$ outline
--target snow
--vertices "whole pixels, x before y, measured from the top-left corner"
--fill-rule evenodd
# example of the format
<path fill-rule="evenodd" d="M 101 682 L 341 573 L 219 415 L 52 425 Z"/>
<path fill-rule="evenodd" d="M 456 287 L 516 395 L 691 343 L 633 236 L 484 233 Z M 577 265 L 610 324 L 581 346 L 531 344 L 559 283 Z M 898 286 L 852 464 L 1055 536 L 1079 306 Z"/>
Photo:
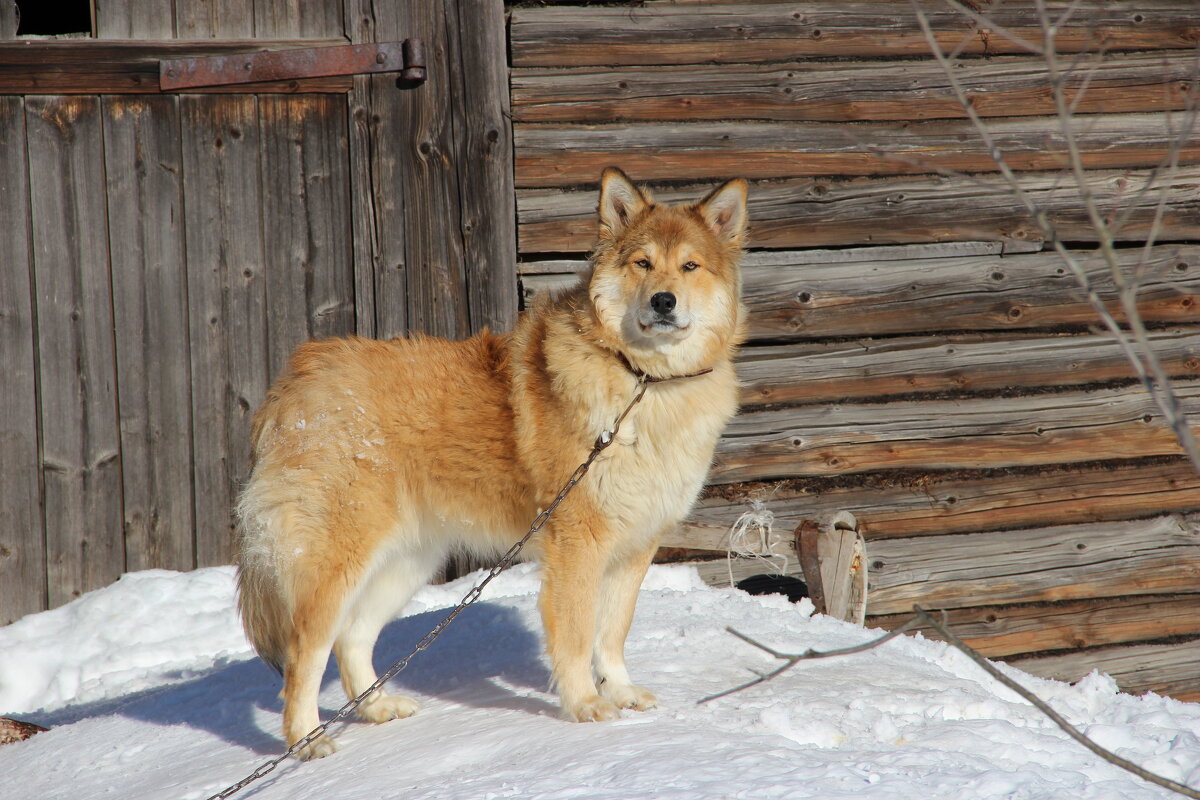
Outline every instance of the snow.
<path fill-rule="evenodd" d="M 632 674 L 659 695 L 661 708 L 607 723 L 580 725 L 560 720 L 540 642 L 536 566 L 521 565 L 497 578 L 441 639 L 394 682 L 424 705 L 414 718 L 376 726 L 353 722 L 334 726 L 340 752 L 313 763 L 288 762 L 238 795 L 263 800 L 426 798 L 876 798 L 920 800 L 973 798 L 1135 800 L 1178 796 L 1145 783 L 1089 753 L 951 647 L 906 636 L 860 654 L 802 663 L 773 682 L 699 706 L 696 700 L 743 682 L 778 662 L 724 631 L 727 624 L 780 650 L 827 649 L 861 643 L 873 633 L 812 612 L 812 604 L 706 587 L 690 567 L 654 567 L 646 579 L 627 650 Z M 0 630 L 0 713 L 50 726 L 52 730 L 0 749 L 0 785 L 8 798 L 204 798 L 238 780 L 281 750 L 279 678 L 254 657 L 239 628 L 231 567 L 179 573 L 158 570 L 135 573 L 58 609 L 29 616 Z M 1095 674 L 1074 685 L 1038 679 L 1004 668 L 1102 744 L 1170 779 L 1200 785 L 1200 706 L 1153 695 L 1135 697 L 1119 693 L 1110 678 Z M 381 670 L 411 647 L 470 587 L 477 575 L 422 590 L 399 619 L 385 630 L 375 657 Z M 326 716 L 345 702 L 332 665 L 321 697 Z"/>

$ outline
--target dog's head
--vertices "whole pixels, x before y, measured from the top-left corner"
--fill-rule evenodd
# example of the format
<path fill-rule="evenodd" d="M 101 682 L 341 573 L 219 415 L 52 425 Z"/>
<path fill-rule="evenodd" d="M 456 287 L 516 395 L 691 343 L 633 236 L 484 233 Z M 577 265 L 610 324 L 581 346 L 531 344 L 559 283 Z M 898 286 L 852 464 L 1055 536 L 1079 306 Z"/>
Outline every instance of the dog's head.
<path fill-rule="evenodd" d="M 593 258 L 594 266 L 588 293 L 602 328 L 621 345 L 622 350 L 646 364 L 675 369 L 689 369 L 732 349 L 740 339 L 743 313 L 740 301 L 739 259 L 745 230 L 747 185 L 743 179 L 730 180 L 693 205 L 657 205 L 648 192 L 635 186 L 621 170 L 611 167 L 602 174 L 599 204 L 599 242 Z"/>

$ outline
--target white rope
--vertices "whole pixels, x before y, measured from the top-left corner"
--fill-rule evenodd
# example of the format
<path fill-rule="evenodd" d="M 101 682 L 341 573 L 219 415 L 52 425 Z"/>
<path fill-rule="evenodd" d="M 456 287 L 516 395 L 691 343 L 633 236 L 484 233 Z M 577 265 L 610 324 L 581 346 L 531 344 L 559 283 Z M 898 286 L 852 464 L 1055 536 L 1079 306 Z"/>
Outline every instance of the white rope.
<path fill-rule="evenodd" d="M 773 529 L 774 513 L 767 509 L 765 501 L 751 498 L 749 509 L 738 517 L 730 529 L 727 550 L 727 564 L 730 588 L 734 587 L 735 583 L 732 567 L 734 558 L 753 559 L 764 562 L 772 575 L 783 575 L 787 573 L 789 559 L 786 553 L 777 552 L 776 548 L 784 544 L 781 538 Z"/>

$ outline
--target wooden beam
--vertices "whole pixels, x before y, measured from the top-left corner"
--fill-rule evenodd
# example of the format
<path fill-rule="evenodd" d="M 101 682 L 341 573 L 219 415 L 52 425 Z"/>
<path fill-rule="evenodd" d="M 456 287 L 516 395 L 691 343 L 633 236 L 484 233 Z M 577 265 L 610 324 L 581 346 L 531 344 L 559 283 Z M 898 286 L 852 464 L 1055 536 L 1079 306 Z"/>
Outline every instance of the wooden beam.
<path fill-rule="evenodd" d="M 1152 692 L 1168 695 L 1183 701 L 1200 702 L 1200 678 L 1195 667 L 1200 661 L 1200 638 L 1185 642 L 1149 644 L 1091 649 L 1062 654 L 1013 659 L 1009 663 L 1018 668 L 1035 675 L 1059 680 L 1074 681 L 1082 678 L 1094 670 L 1098 670 L 1114 678 L 1121 690 L 1130 693 Z"/>
<path fill-rule="evenodd" d="M 850 121 L 962 118 L 966 115 L 941 67 L 934 60 L 893 62 L 688 65 L 622 68 L 565 66 L 514 70 L 512 77 L 513 116 L 516 122 L 585 123 L 727 120 Z M 1068 97 L 1080 114 L 1179 110 L 1186 106 L 1189 84 L 1195 73 L 1195 56 L 1187 51 L 1164 51 L 1152 54 L 1109 53 L 1066 76 Z M 981 117 L 1054 115 L 1055 109 L 1044 58 L 1024 56 L 962 61 L 954 73 Z"/>
<path fill-rule="evenodd" d="M 632 11 L 624 7 L 543 7 L 513 8 L 511 27 L 513 66 L 569 65 L 651 65 L 790 61 L 798 58 L 928 56 L 929 48 L 908 4 L 860 2 L 830 4 L 805 1 L 801 3 L 752 3 L 700 5 L 655 3 Z M 1190 0 L 1091 0 L 1078 6 L 1072 24 L 1059 29 L 1056 46 L 1063 53 L 1092 50 L 1101 42 L 1107 51 L 1169 48 L 1190 49 L 1200 36 L 1200 21 Z M 963 46 L 963 54 L 988 56 L 1022 52 L 1022 48 L 999 35 L 973 32 L 969 19 L 940 3 L 922 3 L 943 49 Z M 1013 6 L 987 12 L 988 17 L 1019 36 L 1040 41 L 1042 34 L 1028 8 Z M 1053 16 L 1059 16 L 1067 3 L 1048 3 Z"/>
<path fill-rule="evenodd" d="M 724 551 L 730 525 L 757 499 L 774 515 L 777 529 L 792 529 L 803 520 L 828 516 L 844 510 L 854 514 L 869 545 L 878 539 L 1119 520 L 1200 508 L 1200 477 L 1183 458 L 1165 460 L 1112 462 L 1076 466 L 935 473 L 879 473 L 828 479 L 816 478 L 710 487 L 682 526 L 664 536 L 663 546 Z"/>
<path fill-rule="evenodd" d="M 781 404 L 789 405 L 850 400 L 881 400 L 913 393 L 1012 391 L 1050 386 L 1061 387 L 1136 380 L 1136 376 L 1123 351 L 1109 334 L 1039 336 L 1027 334 L 1003 335 L 964 334 L 958 335 L 802 343 L 742 348 L 737 364 L 743 410 Z M 1200 377 L 1200 328 L 1190 326 L 1151 333 L 1154 351 L 1171 377 Z"/>
<path fill-rule="evenodd" d="M 1005 185 L 976 178 L 918 176 L 914 177 L 815 178 L 753 183 L 749 193 L 750 243 L 757 247 L 784 248 L 877 245 L 897 243 L 994 240 L 1023 242 L 1041 240 L 1041 234 Z M 1086 183 L 1105 214 L 1134 209 L 1129 222 L 1114 234 L 1117 241 L 1145 241 L 1161 195 L 1165 204 L 1160 239 L 1178 241 L 1200 239 L 1200 201 L 1194 188 L 1200 181 L 1200 167 L 1182 167 L 1170 183 L 1155 177 L 1154 190 L 1139 196 L 1138 191 L 1154 174 L 1146 170 L 1090 171 Z M 517 192 L 520 252 L 588 252 L 596 241 L 595 186 L 576 191 L 524 190 Z M 1023 173 L 1020 178 L 1023 191 L 1046 213 L 1064 241 L 1096 242 L 1096 232 L 1083 212 L 1077 192 L 1064 190 L 1060 173 Z M 735 164 L 726 173 L 712 165 L 705 184 L 655 191 L 655 197 L 670 202 L 696 199 L 719 178 L 741 173 Z"/>
<path fill-rule="evenodd" d="M 904 613 L 917 603 L 929 608 L 951 608 L 1012 603 L 1039 602 L 1194 591 L 1200 578 L 1200 533 L 1197 518 L 1177 515 L 1144 520 L 1057 526 L 1046 528 L 871 541 L 868 545 L 869 587 L 867 610 L 871 615 Z"/>
<path fill-rule="evenodd" d="M 0 468 L 0 625 L 5 625 L 21 617 L 46 608 L 46 548 L 39 461 L 39 415 L 37 385 L 35 302 L 33 291 L 28 167 L 24 100 L 18 97 L 0 97 L 0 151 L 6 155 L 0 162 L 0 220 L 10 221 L 0 242 L 0 302 L 0 364 L 4 365 L 4 378 L 0 382 Z"/>
<path fill-rule="evenodd" d="M 103 99 L 103 111 L 110 256 L 117 268 L 112 273 L 118 387 L 120 402 L 126 568 L 132 570 L 156 568 L 187 570 L 195 568 L 191 388 L 189 369 L 188 310 L 184 244 L 183 171 L 177 98 L 160 96 L 111 96 Z"/>
<path fill-rule="evenodd" d="M 720 439 L 709 482 L 724 483 L 794 476 L 816 476 L 898 469 L 928 470 L 994 468 L 1181 454 L 1180 446 L 1141 386 L 1006 397 L 811 406 L 750 412 L 735 417 Z M 1200 380 L 1176 381 L 1175 393 L 1187 415 L 1200 413 Z"/>
<path fill-rule="evenodd" d="M 36 294 L 42 460 L 49 603 L 51 608 L 114 581 L 124 570 L 123 523 L 118 408 L 100 99 L 95 97 L 28 98 L 25 103 L 30 168 L 29 181 Z"/>
<path fill-rule="evenodd" d="M 159 94 L 159 59 L 261 52 L 273 50 L 345 45 L 343 38 L 298 40 L 194 41 L 165 40 L 151 41 L 74 40 L 66 41 L 23 40 L 0 43 L 0 94 Z M 191 89 L 186 93 L 286 93 L 309 92 L 343 93 L 349 91 L 353 81 L 350 76 L 331 77 Z"/>
<path fill-rule="evenodd" d="M 804 177 L 906 175 L 952 170 L 967 173 L 993 173 L 998 170 L 989 149 L 968 120 L 936 120 L 912 122 L 862 122 L 851 126 L 818 122 L 718 122 L 515 126 L 515 185 L 523 188 L 572 186 L 595 181 L 604 168 L 616 163 L 639 180 L 702 180 L 718 175 L 735 175 L 750 179 L 776 179 Z M 1076 121 L 1074 136 L 1086 169 L 1150 169 L 1164 159 L 1179 133 L 1167 129 L 1161 116 L 1142 114 L 1094 114 Z M 987 127 L 1008 166 L 1017 172 L 1063 169 L 1069 163 L 1059 121 L 1056 117 L 1007 117 L 990 120 Z M 1188 137 L 1179 151 L 1180 164 L 1200 162 L 1200 140 Z"/>
<path fill-rule="evenodd" d="M 1200 635 L 1200 594 L 1104 598 L 1024 605 L 989 606 L 955 609 L 947 612 L 949 628 L 970 646 L 989 658 L 997 659 L 1048 651 L 1056 651 L 1141 642 L 1175 637 Z M 911 613 L 867 617 L 866 625 L 891 630 L 910 619 Z M 926 638 L 941 639 L 937 631 L 924 627 L 916 627 Z"/>

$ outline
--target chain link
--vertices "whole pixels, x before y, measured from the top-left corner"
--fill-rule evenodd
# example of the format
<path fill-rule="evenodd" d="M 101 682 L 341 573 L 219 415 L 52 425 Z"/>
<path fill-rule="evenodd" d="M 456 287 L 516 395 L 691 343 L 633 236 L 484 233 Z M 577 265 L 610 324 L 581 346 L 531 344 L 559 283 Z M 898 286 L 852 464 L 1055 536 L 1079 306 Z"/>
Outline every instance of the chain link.
<path fill-rule="evenodd" d="M 279 764 L 323 735 L 327 729 L 353 712 L 388 681 L 405 669 L 413 657 L 427 649 L 462 612 L 480 598 L 484 589 L 492 580 L 509 567 L 525 545 L 546 523 L 554 512 L 586 474 L 599 454 L 614 442 L 622 423 L 633 408 L 644 396 L 648 382 L 663 379 L 650 379 L 643 373 L 638 375 L 638 388 L 633 398 L 615 421 L 611 430 L 601 431 L 586 459 L 576 469 L 550 504 L 535 517 L 527 533 L 504 553 L 479 583 L 474 586 L 452 610 L 403 657 L 398 660 L 368 688 L 340 708 L 332 718 L 318 726 L 288 748 L 286 752 L 264 763 L 240 781 L 211 796 L 206 800 L 224 800 L 273 771 Z"/>

